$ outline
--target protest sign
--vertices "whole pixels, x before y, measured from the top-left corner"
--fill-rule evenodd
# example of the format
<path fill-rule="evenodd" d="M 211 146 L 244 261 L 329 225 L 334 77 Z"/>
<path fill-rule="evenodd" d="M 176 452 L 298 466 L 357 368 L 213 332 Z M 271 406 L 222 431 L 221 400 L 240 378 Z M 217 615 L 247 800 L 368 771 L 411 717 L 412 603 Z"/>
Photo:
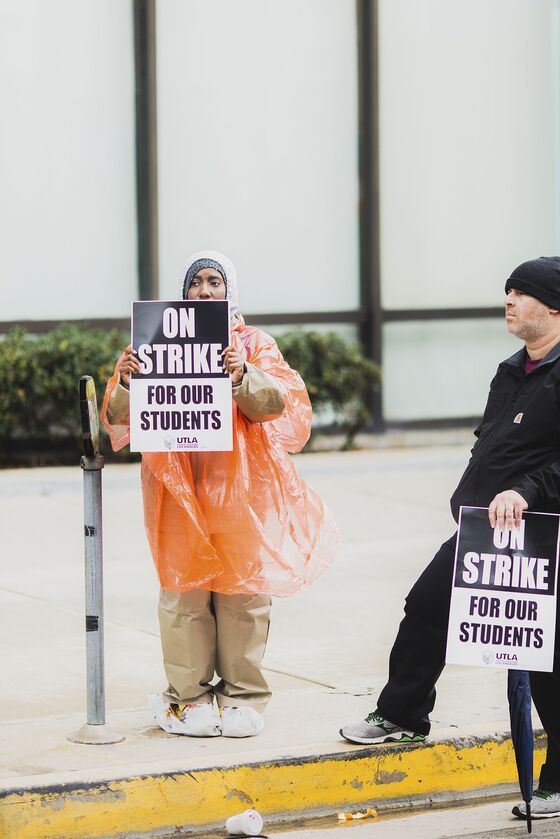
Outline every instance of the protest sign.
<path fill-rule="evenodd" d="M 160 452 L 171 451 L 228 451 L 232 449 L 232 395 L 230 379 L 223 367 L 221 353 L 229 343 L 229 305 L 227 301 L 141 301 L 132 303 L 132 344 L 137 353 L 142 372 L 132 375 L 130 386 L 130 451 Z"/>
<path fill-rule="evenodd" d="M 460 513 L 449 620 L 446 663 L 499 667 L 549 672 L 553 669 L 560 518 L 557 514 L 524 513 L 520 528 L 505 531 L 490 526 L 487 508 L 461 507 Z"/>

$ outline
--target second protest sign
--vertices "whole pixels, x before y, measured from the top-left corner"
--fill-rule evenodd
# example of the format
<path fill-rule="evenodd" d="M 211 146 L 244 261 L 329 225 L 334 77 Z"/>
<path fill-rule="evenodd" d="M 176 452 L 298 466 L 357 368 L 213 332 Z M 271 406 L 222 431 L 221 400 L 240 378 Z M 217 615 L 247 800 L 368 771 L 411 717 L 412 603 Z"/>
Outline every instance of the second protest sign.
<path fill-rule="evenodd" d="M 171 451 L 230 451 L 232 447 L 232 399 L 230 378 L 224 371 L 221 353 L 229 343 L 229 305 L 227 301 L 140 301 L 132 303 L 132 344 L 137 353 L 141 371 L 131 377 L 130 394 L 130 451 L 160 452 Z"/>
<path fill-rule="evenodd" d="M 446 659 L 447 663 L 513 668 L 538 671 L 552 671 L 555 634 L 559 531 L 560 515 L 524 512 L 521 527 L 504 531 L 490 526 L 487 508 L 461 507 L 450 609 Z"/>

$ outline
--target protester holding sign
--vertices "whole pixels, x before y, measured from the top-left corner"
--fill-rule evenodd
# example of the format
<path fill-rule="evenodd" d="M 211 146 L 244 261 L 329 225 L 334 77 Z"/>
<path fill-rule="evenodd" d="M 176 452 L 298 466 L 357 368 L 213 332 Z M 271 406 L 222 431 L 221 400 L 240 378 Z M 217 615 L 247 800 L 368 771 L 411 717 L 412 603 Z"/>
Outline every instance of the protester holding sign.
<path fill-rule="evenodd" d="M 271 595 L 287 596 L 307 587 L 332 563 L 339 544 L 339 532 L 321 498 L 300 479 L 288 454 L 300 450 L 310 436 L 311 406 L 302 378 L 286 364 L 274 340 L 259 329 L 245 325 L 238 308 L 236 271 L 229 260 L 212 250 L 193 255 L 181 280 L 179 299 L 193 301 L 229 300 L 231 340 L 222 352 L 224 370 L 229 375 L 233 400 L 233 451 L 144 451 L 142 463 L 142 483 L 146 529 L 161 588 L 159 608 L 162 647 L 168 687 L 163 696 L 153 695 L 149 698 L 156 722 L 166 731 L 193 736 L 251 736 L 263 730 L 262 712 L 271 694 L 261 667 L 268 635 Z M 129 442 L 128 388 L 131 374 L 140 373 L 140 362 L 130 346 L 121 355 L 107 387 L 102 414 L 115 451 Z M 220 682 L 210 685 L 216 673 Z"/>
<path fill-rule="evenodd" d="M 519 265 L 506 282 L 505 314 L 507 330 L 525 343 L 522 349 L 501 364 L 490 386 L 490 394 L 469 463 L 450 502 L 456 521 L 460 506 L 488 507 L 491 527 L 520 527 L 523 510 L 560 513 L 560 257 L 542 257 Z M 389 679 L 379 697 L 377 709 L 362 722 L 342 728 L 341 734 L 348 740 L 362 744 L 423 741 L 430 730 L 429 714 L 434 707 L 436 682 L 444 666 L 449 608 L 456 540 L 455 535 L 444 543 L 407 596 L 404 617 L 390 656 Z M 532 805 L 533 818 L 560 816 L 560 646 L 557 620 L 553 672 L 531 672 L 531 694 L 548 737 L 547 757 Z M 525 818 L 524 802 L 514 809 L 515 814 Z M 471 557 L 472 574 L 480 564 Z M 502 580 L 507 568 L 501 564 Z M 517 572 L 511 568 L 509 582 Z"/>

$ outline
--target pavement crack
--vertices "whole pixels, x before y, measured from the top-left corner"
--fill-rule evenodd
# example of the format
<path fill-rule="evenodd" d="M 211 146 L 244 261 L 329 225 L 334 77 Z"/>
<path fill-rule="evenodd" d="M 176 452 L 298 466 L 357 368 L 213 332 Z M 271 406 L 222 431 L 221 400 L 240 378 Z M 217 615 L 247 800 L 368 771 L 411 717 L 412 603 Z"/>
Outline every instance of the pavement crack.
<path fill-rule="evenodd" d="M 338 691 L 340 689 L 335 685 L 321 681 L 294 671 L 282 668 L 275 665 L 269 665 L 265 664 L 263 669 L 269 672 L 272 672 L 312 684 L 332 690 Z"/>
<path fill-rule="evenodd" d="M 4 586 L 0 586 L 0 592 L 3 592 L 31 600 L 35 601 L 54 608 L 66 614 L 81 616 L 85 615 L 85 610 L 77 609 L 64 606 L 49 598 L 36 595 L 21 591 L 8 588 Z M 104 625 L 117 627 L 153 637 L 160 638 L 159 633 L 137 627 L 118 621 L 113 620 L 104 616 L 103 621 Z"/>

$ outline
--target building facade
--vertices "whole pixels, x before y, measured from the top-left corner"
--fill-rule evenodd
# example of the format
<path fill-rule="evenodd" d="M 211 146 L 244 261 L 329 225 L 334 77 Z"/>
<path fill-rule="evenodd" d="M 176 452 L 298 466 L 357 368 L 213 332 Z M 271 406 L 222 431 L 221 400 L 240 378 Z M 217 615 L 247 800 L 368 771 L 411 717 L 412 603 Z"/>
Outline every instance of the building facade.
<path fill-rule="evenodd" d="M 132 299 L 175 296 L 184 261 L 191 252 L 209 246 L 227 253 L 239 268 L 241 309 L 248 319 L 274 332 L 295 325 L 336 330 L 357 341 L 383 365 L 383 387 L 376 405 L 377 423 L 435 422 L 477 416 L 496 363 L 516 347 L 500 322 L 504 280 L 519 261 L 560 252 L 560 0 L 235 0 L 0 0 L 0 83 L 3 117 L 0 135 L 1 331 L 21 322 L 38 331 L 62 320 L 126 324 Z"/>

